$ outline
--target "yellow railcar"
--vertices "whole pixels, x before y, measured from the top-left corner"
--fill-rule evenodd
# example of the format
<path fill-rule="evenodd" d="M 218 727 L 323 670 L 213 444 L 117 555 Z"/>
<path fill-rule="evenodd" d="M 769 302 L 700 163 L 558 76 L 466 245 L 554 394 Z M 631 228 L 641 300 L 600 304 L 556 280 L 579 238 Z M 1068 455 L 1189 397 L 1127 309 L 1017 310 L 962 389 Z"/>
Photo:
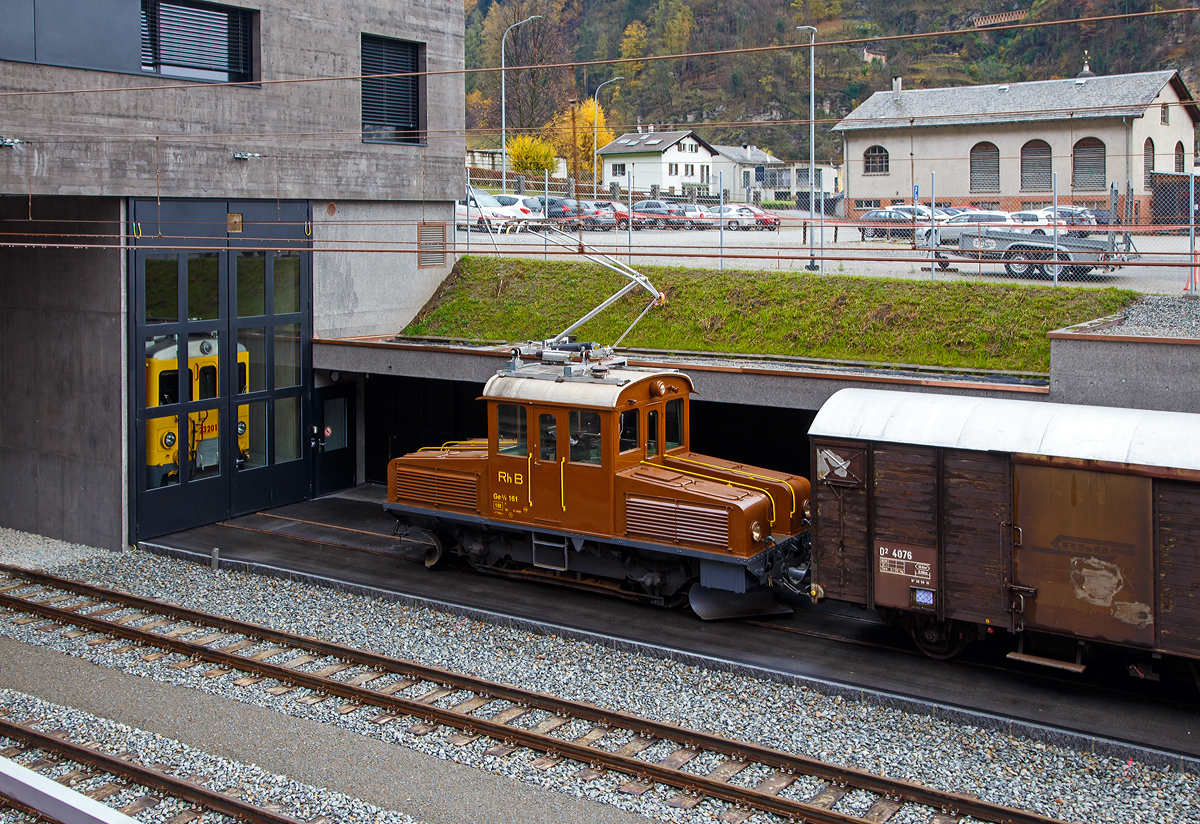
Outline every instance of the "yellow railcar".
<path fill-rule="evenodd" d="M 178 483 L 179 472 L 178 415 L 148 419 L 146 427 L 146 453 L 147 489 Z M 146 408 L 179 403 L 178 344 L 173 336 L 146 341 Z M 219 469 L 219 411 L 215 409 L 191 413 L 188 417 L 187 460 L 194 478 L 216 474 Z M 188 368 L 191 386 L 191 401 L 220 397 L 224 389 L 220 384 L 218 341 L 206 335 L 193 335 L 188 342 Z M 249 407 L 244 405 L 239 406 L 237 432 L 239 466 L 246 458 L 249 447 Z M 237 348 L 238 393 L 246 392 L 250 353 L 240 343 Z"/>

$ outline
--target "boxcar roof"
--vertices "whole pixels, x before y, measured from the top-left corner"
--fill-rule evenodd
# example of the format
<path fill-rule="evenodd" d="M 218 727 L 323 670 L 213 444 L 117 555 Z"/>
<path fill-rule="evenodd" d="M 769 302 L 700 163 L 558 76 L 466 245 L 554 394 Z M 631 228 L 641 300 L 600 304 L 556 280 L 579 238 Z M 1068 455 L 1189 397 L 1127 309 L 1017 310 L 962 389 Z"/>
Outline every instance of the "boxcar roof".
<path fill-rule="evenodd" d="M 603 380 L 585 377 L 553 379 L 563 373 L 560 365 L 538 365 L 522 367 L 521 371 L 513 373 L 499 372 L 489 379 L 482 395 L 487 398 L 540 402 L 549 404 L 615 408 L 623 391 L 638 382 L 667 377 L 679 379 L 691 390 L 693 384 L 688 376 L 673 370 L 656 370 L 612 369 Z"/>
<path fill-rule="evenodd" d="M 1186 434 L 1200 431 L 1200 414 L 1184 413 L 862 389 L 843 389 L 833 395 L 820 409 L 809 431 L 814 436 L 1039 455 L 1159 467 L 1200 470 L 1200 442 Z"/>

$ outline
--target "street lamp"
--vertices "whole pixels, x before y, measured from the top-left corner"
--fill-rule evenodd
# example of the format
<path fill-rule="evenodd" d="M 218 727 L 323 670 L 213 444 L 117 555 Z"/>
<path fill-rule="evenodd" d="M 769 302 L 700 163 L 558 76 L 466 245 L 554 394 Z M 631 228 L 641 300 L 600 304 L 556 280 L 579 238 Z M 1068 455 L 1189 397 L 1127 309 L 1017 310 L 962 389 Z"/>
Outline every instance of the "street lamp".
<path fill-rule="evenodd" d="M 596 199 L 597 195 L 598 178 L 597 173 L 597 152 L 598 148 L 597 144 L 598 134 L 598 95 L 600 90 L 604 85 L 624 79 L 622 75 L 603 82 L 597 86 L 594 95 L 593 124 L 594 125 L 593 144 L 593 199 Z"/>
<path fill-rule="evenodd" d="M 815 192 L 815 64 L 815 36 L 818 30 L 813 26 L 797 26 L 797 30 L 807 30 L 810 34 L 810 107 L 809 112 L 810 118 L 810 133 L 809 137 L 810 149 L 810 162 L 808 173 L 810 188 L 808 205 L 811 218 L 813 211 Z M 815 271 L 818 267 L 814 258 L 813 234 L 809 232 L 810 246 L 810 263 L 804 268 Z"/>
<path fill-rule="evenodd" d="M 506 175 L 507 165 L 506 140 L 506 106 L 505 83 L 505 40 L 509 32 L 514 28 L 536 19 L 541 19 L 542 15 L 533 15 L 508 27 L 502 36 L 501 57 L 501 80 L 502 112 L 502 193 L 507 193 L 507 179 Z"/>

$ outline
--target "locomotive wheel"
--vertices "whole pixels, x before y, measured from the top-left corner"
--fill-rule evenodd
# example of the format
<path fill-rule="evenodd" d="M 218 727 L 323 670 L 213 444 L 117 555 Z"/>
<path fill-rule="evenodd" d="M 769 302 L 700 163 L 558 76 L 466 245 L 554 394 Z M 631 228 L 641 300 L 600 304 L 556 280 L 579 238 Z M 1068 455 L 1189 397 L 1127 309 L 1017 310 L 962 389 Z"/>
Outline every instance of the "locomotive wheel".
<path fill-rule="evenodd" d="M 956 657 L 965 649 L 972 639 L 970 628 L 955 621 L 938 621 L 932 617 L 919 615 L 909 615 L 906 619 L 907 628 L 917 648 L 928 657 L 939 660 L 945 660 Z"/>

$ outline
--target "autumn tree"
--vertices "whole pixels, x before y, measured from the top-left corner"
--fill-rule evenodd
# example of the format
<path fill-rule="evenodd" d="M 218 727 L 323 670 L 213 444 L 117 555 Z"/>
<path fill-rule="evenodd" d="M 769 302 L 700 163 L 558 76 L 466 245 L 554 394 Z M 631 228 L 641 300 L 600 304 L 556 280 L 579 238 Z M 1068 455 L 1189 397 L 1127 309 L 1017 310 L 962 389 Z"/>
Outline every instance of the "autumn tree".
<path fill-rule="evenodd" d="M 632 58 L 646 57 L 649 40 L 649 31 L 645 24 L 635 19 L 626 27 L 621 43 L 621 57 L 630 61 L 622 69 L 628 82 L 632 84 L 637 82 L 644 66 L 643 62 Z"/>
<path fill-rule="evenodd" d="M 575 122 L 574 131 L 581 173 L 580 177 L 590 177 L 593 164 L 593 151 L 608 144 L 616 137 L 606 126 L 606 119 L 603 109 L 595 107 L 594 100 L 589 99 L 580 104 L 575 113 Z M 572 146 L 572 116 L 569 108 L 557 115 L 547 127 L 546 132 L 547 137 L 561 157 L 565 158 L 569 165 L 573 163 L 574 154 Z M 593 142 L 593 127 L 595 127 L 595 142 Z"/>
<path fill-rule="evenodd" d="M 804 24 L 811 25 L 840 16 L 842 11 L 841 0 L 792 0 L 791 7 L 796 13 L 796 19 Z"/>
<path fill-rule="evenodd" d="M 509 27 L 533 15 L 542 17 L 517 26 L 509 32 L 506 42 L 505 66 L 506 122 L 508 127 L 519 129 L 539 129 L 562 109 L 573 90 L 574 78 L 571 70 L 562 68 L 535 68 L 540 65 L 564 63 L 570 60 L 566 39 L 559 21 L 559 4 L 553 0 L 508 0 L 503 3 L 492 3 L 483 24 L 481 62 L 486 66 L 499 68 L 501 41 Z M 476 84 L 490 104 L 488 123 L 501 123 L 501 78 L 498 70 L 484 73 Z"/>
<path fill-rule="evenodd" d="M 557 164 L 557 157 L 555 149 L 550 143 L 540 138 L 529 135 L 520 135 L 508 141 L 507 146 L 509 165 L 514 171 L 523 173 L 538 174 L 555 171 Z"/>

